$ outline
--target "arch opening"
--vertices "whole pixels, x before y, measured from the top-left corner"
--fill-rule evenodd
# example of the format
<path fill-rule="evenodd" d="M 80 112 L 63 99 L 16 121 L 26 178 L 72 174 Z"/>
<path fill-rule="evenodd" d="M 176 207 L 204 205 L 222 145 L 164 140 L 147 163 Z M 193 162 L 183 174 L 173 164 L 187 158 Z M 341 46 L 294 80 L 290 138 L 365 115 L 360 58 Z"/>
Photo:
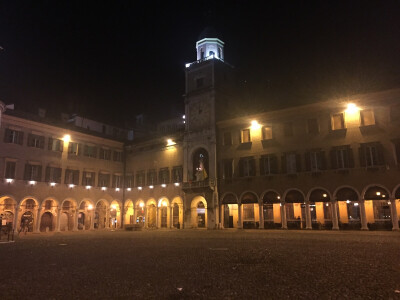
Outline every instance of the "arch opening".
<path fill-rule="evenodd" d="M 266 229 L 272 229 L 281 228 L 282 224 L 281 211 L 281 200 L 279 194 L 273 191 L 268 191 L 270 192 L 265 193 L 262 200 L 263 200 L 263 206 L 264 228 Z"/>

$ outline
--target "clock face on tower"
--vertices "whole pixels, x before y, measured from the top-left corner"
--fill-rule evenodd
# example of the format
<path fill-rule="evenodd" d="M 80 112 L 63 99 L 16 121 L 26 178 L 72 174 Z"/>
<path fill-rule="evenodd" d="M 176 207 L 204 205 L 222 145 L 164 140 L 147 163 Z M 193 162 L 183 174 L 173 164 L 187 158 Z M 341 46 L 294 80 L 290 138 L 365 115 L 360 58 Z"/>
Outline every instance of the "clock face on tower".
<path fill-rule="evenodd" d="M 199 101 L 194 103 L 188 104 L 190 105 L 189 110 L 189 116 L 190 128 L 195 129 L 204 127 L 209 124 L 210 116 L 210 107 L 208 102 L 203 101 Z"/>

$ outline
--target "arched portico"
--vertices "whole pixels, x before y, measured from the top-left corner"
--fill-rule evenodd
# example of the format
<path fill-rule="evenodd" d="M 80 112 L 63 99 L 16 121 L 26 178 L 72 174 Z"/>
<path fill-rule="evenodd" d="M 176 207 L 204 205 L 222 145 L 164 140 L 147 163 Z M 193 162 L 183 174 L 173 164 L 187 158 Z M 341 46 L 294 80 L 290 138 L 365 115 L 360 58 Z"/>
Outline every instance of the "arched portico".
<path fill-rule="evenodd" d="M 373 184 L 364 188 L 362 195 L 364 200 L 365 206 L 366 219 L 368 228 L 374 230 L 390 230 L 393 228 L 392 215 L 391 199 L 389 190 L 385 187 L 381 185 L 377 184 Z"/>
<path fill-rule="evenodd" d="M 157 226 L 157 203 L 155 199 L 154 198 L 150 198 L 146 203 L 146 207 L 147 213 L 145 225 L 146 228 L 156 228 Z"/>
<path fill-rule="evenodd" d="M 143 227 L 145 226 L 146 219 L 146 206 L 143 200 L 141 199 L 140 199 L 136 201 L 135 206 L 134 212 L 135 214 L 135 224 L 137 224 Z"/>
<path fill-rule="evenodd" d="M 85 230 L 94 229 L 94 222 L 95 208 L 91 199 L 83 199 L 80 203 L 78 207 L 78 230 Z"/>
<path fill-rule="evenodd" d="M 120 201 L 114 200 L 111 202 L 110 209 L 108 223 L 109 228 L 116 229 L 120 228 L 121 226 L 121 206 L 119 202 Z"/>
<path fill-rule="evenodd" d="M 39 219 L 38 221 L 39 209 L 39 204 L 38 200 L 32 197 L 25 197 L 21 202 L 19 206 L 19 210 L 20 210 L 18 222 L 17 226 L 22 227 L 28 231 L 26 232 L 36 232 L 38 229 L 38 224 L 40 224 Z"/>
<path fill-rule="evenodd" d="M 262 194 L 263 210 L 263 215 L 262 215 L 264 223 L 264 228 L 269 229 L 282 228 L 282 209 L 281 198 L 278 192 L 273 190 L 269 190 Z"/>
<path fill-rule="evenodd" d="M 170 204 L 168 199 L 169 198 L 163 197 L 159 199 L 157 207 L 157 228 L 169 228 L 170 226 Z"/>
<path fill-rule="evenodd" d="M 39 212 L 39 216 L 40 224 L 38 224 L 40 233 L 41 232 L 48 232 L 57 230 L 57 226 L 59 215 L 59 209 L 58 211 L 59 206 L 57 201 L 53 198 L 48 198 L 44 200 L 43 200 L 40 211 Z"/>
<path fill-rule="evenodd" d="M 221 207 L 220 212 L 221 210 L 221 221 L 223 228 L 238 228 L 238 200 L 237 196 L 233 193 L 227 193 L 222 196 Z"/>
<path fill-rule="evenodd" d="M 127 225 L 135 224 L 134 207 L 133 201 L 129 199 L 125 201 L 125 210 L 124 208 L 125 217 L 124 224 Z"/>
<path fill-rule="evenodd" d="M 260 215 L 259 210 L 259 202 L 257 194 L 251 191 L 243 192 L 240 197 L 239 210 L 239 224 L 240 222 L 239 228 L 250 229 L 259 228 Z"/>
<path fill-rule="evenodd" d="M 309 191 L 307 198 L 310 205 L 310 211 L 312 226 L 313 229 L 333 229 L 333 210 L 331 200 L 332 198 L 330 192 L 326 189 L 320 187 L 316 187 Z"/>
<path fill-rule="evenodd" d="M 68 231 L 77 230 L 78 224 L 78 215 L 76 201 L 73 199 L 66 199 L 61 203 L 60 220 L 60 231 Z"/>
<path fill-rule="evenodd" d="M 101 229 L 108 228 L 109 223 L 108 220 L 109 216 L 108 215 L 108 204 L 106 200 L 100 199 L 102 200 L 97 201 L 95 208 L 94 225 L 94 229 Z"/>
<path fill-rule="evenodd" d="M 285 192 L 284 195 L 285 217 L 286 215 L 287 229 L 302 229 L 311 228 L 311 226 L 307 226 L 307 222 L 309 211 L 306 206 L 305 199 L 303 192 L 297 189 L 292 189 Z"/>
<path fill-rule="evenodd" d="M 192 228 L 207 228 L 208 225 L 207 202 L 205 198 L 201 196 L 197 196 L 192 200 L 191 205 L 191 222 Z"/>
<path fill-rule="evenodd" d="M 354 187 L 348 186 L 344 186 L 337 188 L 333 195 L 337 202 L 338 207 L 337 210 L 338 211 L 339 227 L 341 229 L 359 229 L 362 227 L 361 220 L 362 216 L 361 207 L 363 207 L 363 203 L 360 196 L 358 192 Z"/>
<path fill-rule="evenodd" d="M 184 224 L 183 207 L 183 201 L 181 197 L 177 196 L 178 197 L 174 197 L 171 203 L 171 214 L 172 218 L 171 222 L 172 222 L 171 228 L 178 228 L 176 229 L 184 228 Z"/>
<path fill-rule="evenodd" d="M 2 220 L 6 225 L 7 226 L 12 229 L 16 229 L 16 218 L 18 213 L 17 204 L 16 200 L 13 198 L 9 196 L 2 196 L 4 197 L 0 197 L 0 213 L 2 216 Z"/>

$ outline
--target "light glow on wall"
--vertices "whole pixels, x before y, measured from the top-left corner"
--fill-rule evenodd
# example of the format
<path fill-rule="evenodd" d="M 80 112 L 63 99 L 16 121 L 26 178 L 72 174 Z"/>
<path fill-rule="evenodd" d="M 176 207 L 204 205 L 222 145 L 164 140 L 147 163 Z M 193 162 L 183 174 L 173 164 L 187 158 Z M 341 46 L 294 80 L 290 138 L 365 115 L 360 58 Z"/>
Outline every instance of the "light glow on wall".
<path fill-rule="evenodd" d="M 128 190 L 130 193 L 131 189 L 132 188 L 127 188 L 127 192 Z"/>
<path fill-rule="evenodd" d="M 161 184 L 161 187 L 165 188 L 166 186 L 166 184 Z"/>
<path fill-rule="evenodd" d="M 152 185 L 150 185 L 149 188 L 152 189 L 155 187 Z"/>
<path fill-rule="evenodd" d="M 251 122 L 251 129 L 256 130 L 261 128 L 261 125 L 257 122 L 259 121 L 254 120 L 252 121 Z"/>
<path fill-rule="evenodd" d="M 176 186 L 178 186 L 181 185 L 177 182 L 173 184 Z"/>
<path fill-rule="evenodd" d="M 91 204 L 88 205 L 88 210 L 92 210 L 93 209 L 93 205 Z"/>
<path fill-rule="evenodd" d="M 36 183 L 37 182 L 32 180 L 30 181 L 29 182 L 30 185 L 35 185 Z"/>
<path fill-rule="evenodd" d="M 120 188 L 115 188 L 115 191 L 118 192 L 120 191 Z"/>
<path fill-rule="evenodd" d="M 72 188 L 70 189 L 74 188 L 74 184 L 69 184 L 69 188 Z"/>
<path fill-rule="evenodd" d="M 90 184 L 89 186 L 88 184 L 85 188 L 88 190 L 92 189 L 91 188 Z"/>
<path fill-rule="evenodd" d="M 102 191 L 106 191 L 107 188 L 105 187 L 101 187 L 101 188 Z"/>
<path fill-rule="evenodd" d="M 54 182 L 50 182 L 50 186 L 53 187 L 57 184 Z"/>
<path fill-rule="evenodd" d="M 116 204 L 112 204 L 111 207 L 111 209 L 116 210 L 117 207 Z"/>
<path fill-rule="evenodd" d="M 6 181 L 8 183 L 12 183 L 14 180 L 10 178 L 7 178 Z"/>
<path fill-rule="evenodd" d="M 138 190 L 142 190 L 142 187 L 140 186 L 139 185 Z"/>
<path fill-rule="evenodd" d="M 359 110 L 359 108 L 355 105 L 357 104 L 351 103 L 350 102 L 347 106 L 346 113 L 353 114 L 358 112 Z"/>
<path fill-rule="evenodd" d="M 64 134 L 63 141 L 67 143 L 69 142 L 71 138 L 70 135 L 66 134 L 65 136 Z"/>
<path fill-rule="evenodd" d="M 144 207 L 144 203 L 142 202 L 140 202 L 139 207 L 143 208 Z"/>
<path fill-rule="evenodd" d="M 176 142 L 175 142 L 171 139 L 167 139 L 167 146 L 172 146 L 176 144 Z"/>

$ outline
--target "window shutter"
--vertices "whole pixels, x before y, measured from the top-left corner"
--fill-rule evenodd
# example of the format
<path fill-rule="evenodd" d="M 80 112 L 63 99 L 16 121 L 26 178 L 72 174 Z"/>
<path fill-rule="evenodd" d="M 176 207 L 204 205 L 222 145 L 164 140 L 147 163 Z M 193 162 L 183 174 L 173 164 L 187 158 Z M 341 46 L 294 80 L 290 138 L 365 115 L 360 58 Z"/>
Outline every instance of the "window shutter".
<path fill-rule="evenodd" d="M 251 176 L 256 176 L 256 160 L 253 158 L 251 158 L 250 161 L 250 168 L 251 168 L 249 173 L 250 173 Z"/>
<path fill-rule="evenodd" d="M 266 157 L 261 157 L 259 160 L 260 171 L 260 175 L 266 175 L 265 172 L 265 160 L 268 158 Z"/>
<path fill-rule="evenodd" d="M 41 181 L 42 177 L 42 166 L 38 166 L 37 176 L 36 181 Z"/>
<path fill-rule="evenodd" d="M 30 180 L 30 173 L 29 175 L 30 171 L 30 166 L 29 164 L 25 164 L 24 176 L 24 180 Z"/>
<path fill-rule="evenodd" d="M 338 168 L 337 163 L 337 152 L 335 148 L 334 148 L 330 150 L 330 155 L 331 165 L 331 169 L 336 169 Z"/>
<path fill-rule="evenodd" d="M 57 183 L 61 183 L 62 171 L 62 169 L 60 168 L 56 168 L 55 173 L 55 180 Z"/>
<path fill-rule="evenodd" d="M 361 145 L 359 149 L 359 154 L 360 166 L 362 167 L 366 167 L 366 147 L 363 145 Z"/>
<path fill-rule="evenodd" d="M 78 144 L 77 155 L 82 156 L 84 151 L 84 148 L 82 143 L 80 143 Z"/>
<path fill-rule="evenodd" d="M 318 155 L 320 158 L 321 166 L 320 164 L 321 170 L 326 170 L 327 168 L 327 163 L 326 158 L 325 151 L 320 151 L 318 154 Z"/>
<path fill-rule="evenodd" d="M 48 143 L 48 150 L 52 150 L 53 140 L 53 138 L 49 138 Z"/>
<path fill-rule="evenodd" d="M 60 140 L 60 144 L 58 145 L 60 145 L 60 149 L 57 149 L 61 152 L 63 152 L 64 146 L 64 141 L 62 140 Z"/>
<path fill-rule="evenodd" d="M 23 144 L 23 137 L 24 133 L 21 131 L 19 132 L 18 133 L 18 144 L 21 145 Z"/>
<path fill-rule="evenodd" d="M 300 154 L 296 154 L 296 172 L 300 172 L 302 171 L 301 156 Z"/>
<path fill-rule="evenodd" d="M 307 171 L 311 171 L 311 159 L 310 155 L 311 156 L 310 152 L 306 152 L 305 155 L 305 163 L 306 167 L 305 170 Z"/>
<path fill-rule="evenodd" d="M 44 137 L 40 137 L 39 140 L 39 147 L 42 149 L 44 149 Z"/>
<path fill-rule="evenodd" d="M 46 167 L 45 176 L 45 182 L 49 182 L 50 180 L 50 167 L 48 167 L 50 166 Z"/>
<path fill-rule="evenodd" d="M 7 128 L 6 127 L 4 137 L 4 141 L 5 143 L 9 142 L 10 138 L 9 140 L 9 136 L 11 135 L 11 130 Z"/>
<path fill-rule="evenodd" d="M 286 158 L 286 154 L 284 154 L 281 158 L 281 165 L 282 173 L 286 174 L 287 172 L 287 165 Z"/>
<path fill-rule="evenodd" d="M 243 159 L 240 159 L 239 162 L 239 176 L 242 177 L 244 176 L 244 164 Z"/>
<path fill-rule="evenodd" d="M 384 151 L 383 147 L 381 143 L 377 143 L 376 148 L 377 146 L 378 158 L 378 165 L 384 165 L 385 163 L 384 155 Z"/>
<path fill-rule="evenodd" d="M 278 160 L 276 155 L 271 155 L 270 158 L 270 172 L 273 174 L 277 174 L 278 172 Z"/>

